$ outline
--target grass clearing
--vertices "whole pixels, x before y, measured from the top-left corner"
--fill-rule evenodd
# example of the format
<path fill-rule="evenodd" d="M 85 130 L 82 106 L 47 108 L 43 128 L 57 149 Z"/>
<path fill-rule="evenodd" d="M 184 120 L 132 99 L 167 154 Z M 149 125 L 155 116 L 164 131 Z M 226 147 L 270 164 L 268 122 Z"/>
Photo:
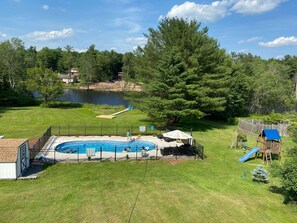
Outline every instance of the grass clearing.
<path fill-rule="evenodd" d="M 130 222 L 295 222 L 297 217 L 297 209 L 295 205 L 283 205 L 283 196 L 279 193 L 271 192 L 270 187 L 277 188 L 281 185 L 277 179 L 272 178 L 269 184 L 252 183 L 250 171 L 261 163 L 261 159 L 240 163 L 237 159 L 244 154 L 242 150 L 229 150 L 235 126 L 229 126 L 224 123 L 202 120 L 190 124 L 184 128 L 192 127 L 194 136 L 205 148 L 207 158 L 203 160 L 173 161 L 139 161 L 69 164 L 59 164 L 47 167 L 37 180 L 27 181 L 0 181 L 0 210 L 1 222 L 128 222 L 129 216 L 134 204 L 138 189 L 142 187 Z M 136 110 L 125 113 L 112 120 L 104 120 L 94 118 L 99 113 L 103 112 L 107 114 L 122 110 L 117 107 L 108 109 L 98 106 L 85 105 L 81 108 L 65 109 L 42 108 L 34 107 L 2 109 L 0 120 L 0 133 L 10 137 L 30 137 L 40 135 L 49 125 L 86 124 L 102 123 L 110 125 L 123 124 L 131 125 L 152 124 L 144 114 Z M 248 176 L 245 178 L 240 178 L 246 167 Z M 285 147 L 291 139 L 285 138 Z M 143 181 L 146 165 L 147 169 L 146 176 Z M 253 145 L 252 141 L 248 143 Z"/>

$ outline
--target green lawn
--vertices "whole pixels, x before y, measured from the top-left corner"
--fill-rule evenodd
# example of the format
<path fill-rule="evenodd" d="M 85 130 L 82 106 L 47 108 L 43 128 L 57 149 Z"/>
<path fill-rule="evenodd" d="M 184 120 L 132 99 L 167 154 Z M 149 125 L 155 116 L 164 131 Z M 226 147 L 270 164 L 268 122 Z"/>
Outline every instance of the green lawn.
<path fill-rule="evenodd" d="M 297 206 L 283 204 L 283 197 L 279 192 L 279 182 L 272 177 L 270 184 L 259 184 L 251 181 L 250 171 L 260 164 L 261 160 L 251 160 L 243 164 L 238 162 L 238 158 L 244 154 L 241 150 L 228 150 L 231 143 L 235 126 L 230 126 L 223 123 L 204 121 L 191 122 L 195 138 L 204 145 L 207 157 L 205 160 L 170 162 L 172 161 L 139 161 L 69 164 L 59 164 L 47 167 L 37 180 L 27 181 L 0 181 L 0 222 L 127 222 L 134 205 L 138 190 L 142 187 L 132 215 L 131 222 L 296 222 L 297 216 Z M 50 125 L 77 124 L 98 124 L 102 122 L 109 125 L 126 124 L 152 124 L 144 114 L 137 110 L 125 113 L 112 120 L 101 120 L 94 118 L 98 113 L 109 114 L 122 109 L 117 108 L 107 109 L 97 106 L 85 106 L 81 108 L 65 109 L 44 109 L 36 107 L 1 109 L 0 126 L 0 133 L 10 137 L 28 137 L 40 135 Z M 246 167 L 248 175 L 245 179 L 241 177 Z M 285 139 L 285 146 L 289 139 Z M 185 128 L 190 128 L 190 123 Z M 252 140 L 249 145 L 253 146 Z"/>

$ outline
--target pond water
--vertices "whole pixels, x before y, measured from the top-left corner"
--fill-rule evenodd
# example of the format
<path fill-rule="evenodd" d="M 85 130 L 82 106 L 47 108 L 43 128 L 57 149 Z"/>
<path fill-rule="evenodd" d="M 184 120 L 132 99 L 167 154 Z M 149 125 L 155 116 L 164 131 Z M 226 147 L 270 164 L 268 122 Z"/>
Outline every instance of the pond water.
<path fill-rule="evenodd" d="M 89 90 L 71 89 L 64 89 L 64 94 L 60 97 L 56 99 L 58 100 L 67 102 L 82 103 L 97 104 L 118 105 L 122 105 L 126 107 L 130 104 L 129 103 L 128 101 L 124 99 L 124 93 L 120 92 L 101 92 L 93 90 Z M 38 94 L 33 94 L 38 98 Z"/>

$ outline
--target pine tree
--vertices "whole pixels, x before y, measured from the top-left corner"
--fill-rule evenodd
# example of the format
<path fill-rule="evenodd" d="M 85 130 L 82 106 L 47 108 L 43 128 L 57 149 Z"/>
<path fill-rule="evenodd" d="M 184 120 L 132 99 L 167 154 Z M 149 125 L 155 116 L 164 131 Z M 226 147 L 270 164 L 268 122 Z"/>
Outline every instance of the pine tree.
<path fill-rule="evenodd" d="M 252 176 L 252 180 L 256 182 L 270 183 L 269 182 L 269 180 L 267 171 L 260 165 L 258 166 L 251 172 Z"/>
<path fill-rule="evenodd" d="M 157 30 L 149 29 L 148 39 L 148 43 L 142 50 L 141 61 L 138 65 L 137 71 L 139 76 L 146 77 L 144 81 L 146 83 L 144 87 L 148 98 L 143 102 L 143 106 L 151 117 L 167 119 L 168 123 L 174 124 L 180 120 L 180 118 L 190 116 L 200 118 L 214 112 L 220 112 L 224 110 L 226 106 L 226 98 L 229 90 L 228 86 L 229 80 L 229 71 L 225 63 L 226 56 L 224 50 L 220 49 L 217 41 L 207 36 L 207 28 L 199 30 L 200 24 L 195 21 L 191 21 L 175 18 L 166 18 L 160 22 Z"/>

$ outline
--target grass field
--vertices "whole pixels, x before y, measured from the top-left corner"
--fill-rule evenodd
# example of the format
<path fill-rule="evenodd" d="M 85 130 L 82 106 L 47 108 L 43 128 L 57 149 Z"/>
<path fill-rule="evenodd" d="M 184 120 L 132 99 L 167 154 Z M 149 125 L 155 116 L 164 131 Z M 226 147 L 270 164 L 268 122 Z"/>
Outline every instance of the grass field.
<path fill-rule="evenodd" d="M 205 148 L 207 158 L 203 160 L 175 161 L 139 161 L 69 164 L 59 164 L 47 167 L 37 180 L 27 181 L 0 181 L 0 222 L 127 222 L 134 207 L 130 222 L 296 222 L 297 216 L 297 206 L 283 204 L 283 198 L 278 180 L 272 177 L 270 184 L 259 184 L 251 181 L 250 171 L 260 164 L 261 160 L 251 160 L 245 163 L 239 163 L 238 158 L 244 154 L 241 150 L 229 150 L 235 126 L 227 125 L 223 123 L 202 120 L 192 122 L 183 128 L 193 128 L 193 135 Z M 1 109 L 0 126 L 0 135 L 4 134 L 8 137 L 24 137 L 39 136 L 49 125 L 76 124 L 99 124 L 103 122 L 110 125 L 123 124 L 152 124 L 144 114 L 137 110 L 125 113 L 112 120 L 99 120 L 94 117 L 98 114 L 109 114 L 122 109 L 87 105 L 80 108 L 58 109 L 45 109 L 34 107 Z M 240 178 L 246 167 L 248 176 L 245 178 Z M 250 140 L 249 145 L 253 146 L 254 142 Z M 289 139 L 284 139 L 285 146 Z M 140 188 L 140 192 L 136 202 L 136 198 Z"/>

